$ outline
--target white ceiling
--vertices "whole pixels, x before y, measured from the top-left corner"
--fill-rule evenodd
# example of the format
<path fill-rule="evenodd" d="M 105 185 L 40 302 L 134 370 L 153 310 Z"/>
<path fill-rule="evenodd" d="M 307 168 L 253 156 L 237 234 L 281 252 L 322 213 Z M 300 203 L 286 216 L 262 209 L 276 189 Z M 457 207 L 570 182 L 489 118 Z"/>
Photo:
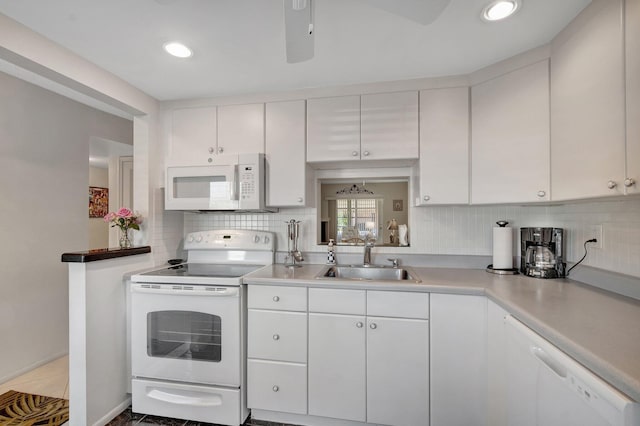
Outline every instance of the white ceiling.
<path fill-rule="evenodd" d="M 591 0 L 522 0 L 522 7 L 511 19 L 502 22 L 488 23 L 480 18 L 481 10 L 491 0 L 453 0 L 438 19 L 427 27 L 368 5 L 366 0 L 315 0 L 315 57 L 309 61 L 293 64 L 286 63 L 282 0 L 2 0 L 0 4 L 0 12 L 18 21 L 129 82 L 159 100 L 168 100 L 262 92 L 451 75 L 465 74 L 550 41 Z M 170 57 L 161 49 L 164 42 L 180 39 L 195 51 L 193 58 L 182 60 Z"/>

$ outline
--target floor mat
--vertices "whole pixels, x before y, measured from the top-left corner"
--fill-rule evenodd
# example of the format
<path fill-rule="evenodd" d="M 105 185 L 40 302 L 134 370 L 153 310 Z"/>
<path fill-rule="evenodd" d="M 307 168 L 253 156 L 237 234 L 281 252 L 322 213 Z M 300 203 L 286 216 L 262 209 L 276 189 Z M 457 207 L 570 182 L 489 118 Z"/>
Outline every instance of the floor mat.
<path fill-rule="evenodd" d="M 64 399 L 36 395 L 14 391 L 8 391 L 0 396 L 0 426 L 60 426 L 66 422 L 69 418 L 69 401 Z"/>

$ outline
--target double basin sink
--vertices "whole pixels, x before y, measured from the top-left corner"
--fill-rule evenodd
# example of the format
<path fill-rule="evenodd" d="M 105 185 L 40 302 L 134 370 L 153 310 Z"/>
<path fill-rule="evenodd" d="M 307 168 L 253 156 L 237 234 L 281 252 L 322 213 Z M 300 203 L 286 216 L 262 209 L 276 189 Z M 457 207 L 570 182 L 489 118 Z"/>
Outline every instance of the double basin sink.
<path fill-rule="evenodd" d="M 414 272 L 407 268 L 403 267 L 396 267 L 376 265 L 335 265 L 322 270 L 315 278 L 317 279 L 354 280 L 381 281 L 397 281 L 405 283 L 419 283 L 422 281 L 417 278 Z"/>

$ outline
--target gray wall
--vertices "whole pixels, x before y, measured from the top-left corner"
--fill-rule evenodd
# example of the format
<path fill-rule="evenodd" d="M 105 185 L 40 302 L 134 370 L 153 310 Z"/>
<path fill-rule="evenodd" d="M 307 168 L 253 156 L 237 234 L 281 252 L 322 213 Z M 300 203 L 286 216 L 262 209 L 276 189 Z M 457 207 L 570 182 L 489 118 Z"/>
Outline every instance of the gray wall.
<path fill-rule="evenodd" d="M 60 262 L 62 252 L 86 250 L 88 242 L 89 139 L 93 136 L 132 144 L 133 127 L 130 121 L 104 113 L 0 72 L 0 267 L 2 274 L 0 281 L 0 340 L 3 344 L 0 366 L 0 383 L 45 362 L 68 353 L 68 312 L 67 265 Z"/>

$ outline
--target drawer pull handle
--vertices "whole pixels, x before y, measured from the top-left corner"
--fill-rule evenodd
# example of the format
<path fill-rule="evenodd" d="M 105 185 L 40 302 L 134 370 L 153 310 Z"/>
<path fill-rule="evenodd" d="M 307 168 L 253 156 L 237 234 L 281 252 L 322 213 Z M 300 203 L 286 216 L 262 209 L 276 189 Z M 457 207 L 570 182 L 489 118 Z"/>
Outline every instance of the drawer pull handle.
<path fill-rule="evenodd" d="M 274 334 L 273 336 L 273 340 L 277 341 L 278 339 L 279 341 L 280 337 L 278 334 Z"/>
<path fill-rule="evenodd" d="M 607 186 L 609 189 L 613 189 L 616 188 L 617 184 L 616 182 L 612 181 L 608 181 Z"/>
<path fill-rule="evenodd" d="M 370 326 L 371 329 L 375 329 L 377 328 L 377 324 L 375 323 L 371 323 Z"/>
<path fill-rule="evenodd" d="M 278 302 L 280 300 L 279 296 L 274 296 L 273 299 L 274 302 Z"/>
<path fill-rule="evenodd" d="M 279 391 L 279 387 L 276 385 L 274 385 L 272 389 L 274 391 L 272 392 L 277 392 Z"/>
<path fill-rule="evenodd" d="M 356 325 L 357 328 L 361 328 L 363 327 L 363 323 L 361 322 L 357 322 Z"/>

